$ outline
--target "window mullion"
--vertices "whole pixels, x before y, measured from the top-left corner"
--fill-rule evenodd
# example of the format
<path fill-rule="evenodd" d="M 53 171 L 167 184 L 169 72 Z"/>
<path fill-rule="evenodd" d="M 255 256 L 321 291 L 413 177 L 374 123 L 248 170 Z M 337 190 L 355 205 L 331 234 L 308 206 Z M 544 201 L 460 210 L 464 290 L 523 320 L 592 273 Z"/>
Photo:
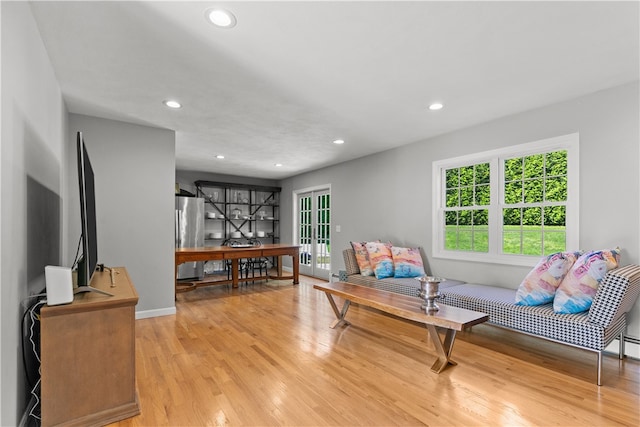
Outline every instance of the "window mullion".
<path fill-rule="evenodd" d="M 502 229 L 502 203 L 504 191 L 503 184 L 503 180 L 501 171 L 502 167 L 502 159 L 495 158 L 490 161 L 490 185 L 491 191 L 489 211 L 489 226 L 491 231 L 489 234 L 489 253 L 493 255 L 498 255 L 501 253 Z"/>
<path fill-rule="evenodd" d="M 444 251 L 445 245 L 445 239 L 446 231 L 444 226 L 446 199 L 445 176 L 444 176 L 446 168 L 444 167 L 433 167 L 432 173 L 432 177 L 434 184 L 432 196 L 432 202 L 434 209 L 432 210 L 434 218 L 432 225 L 433 246 L 432 247 L 434 252 L 441 253 Z"/>

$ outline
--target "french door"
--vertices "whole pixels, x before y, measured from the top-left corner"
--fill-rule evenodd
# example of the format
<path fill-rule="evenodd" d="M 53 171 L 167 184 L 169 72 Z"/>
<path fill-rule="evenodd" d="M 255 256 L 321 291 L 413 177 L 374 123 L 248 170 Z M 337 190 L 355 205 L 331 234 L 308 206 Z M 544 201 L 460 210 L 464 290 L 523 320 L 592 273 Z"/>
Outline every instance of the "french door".
<path fill-rule="evenodd" d="M 331 270 L 330 237 L 330 193 L 329 189 L 316 190 L 297 194 L 297 228 L 296 232 L 297 244 L 301 246 L 300 251 L 300 273 L 329 280 Z"/>

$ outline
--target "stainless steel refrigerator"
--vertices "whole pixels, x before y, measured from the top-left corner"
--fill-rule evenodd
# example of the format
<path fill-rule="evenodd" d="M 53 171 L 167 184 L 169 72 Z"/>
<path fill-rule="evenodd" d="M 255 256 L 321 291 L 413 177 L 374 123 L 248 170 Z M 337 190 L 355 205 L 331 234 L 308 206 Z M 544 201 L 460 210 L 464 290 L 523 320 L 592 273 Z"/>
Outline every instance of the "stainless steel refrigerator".
<path fill-rule="evenodd" d="M 176 196 L 175 225 L 175 248 L 196 247 L 200 247 L 204 246 L 204 221 L 205 211 L 203 198 Z M 183 263 L 178 268 L 178 279 L 203 278 L 204 262 L 195 262 Z"/>

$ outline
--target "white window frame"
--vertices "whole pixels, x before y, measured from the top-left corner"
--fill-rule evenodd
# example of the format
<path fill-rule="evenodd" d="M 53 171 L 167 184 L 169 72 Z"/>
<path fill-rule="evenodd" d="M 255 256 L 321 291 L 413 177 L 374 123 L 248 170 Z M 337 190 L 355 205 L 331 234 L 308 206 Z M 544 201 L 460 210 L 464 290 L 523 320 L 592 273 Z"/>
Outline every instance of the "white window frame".
<path fill-rule="evenodd" d="M 579 133 L 566 135 L 448 159 L 433 161 L 432 166 L 432 205 L 433 209 L 432 234 L 432 249 L 434 258 L 525 266 L 532 266 L 539 260 L 540 256 L 501 253 L 502 249 L 502 211 L 504 205 L 504 163 L 505 159 L 562 150 L 567 150 L 567 189 L 566 214 L 566 250 L 579 250 Z M 444 214 L 446 205 L 445 184 L 445 170 L 487 162 L 490 164 L 490 186 L 491 190 L 489 210 L 489 251 L 482 253 L 478 252 L 446 250 L 444 246 Z"/>

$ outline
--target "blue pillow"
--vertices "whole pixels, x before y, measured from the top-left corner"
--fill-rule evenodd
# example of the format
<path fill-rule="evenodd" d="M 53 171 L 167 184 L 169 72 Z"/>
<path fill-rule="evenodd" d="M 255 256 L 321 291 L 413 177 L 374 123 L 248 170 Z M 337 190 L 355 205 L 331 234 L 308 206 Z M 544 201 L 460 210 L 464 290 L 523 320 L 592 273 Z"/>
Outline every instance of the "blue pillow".
<path fill-rule="evenodd" d="M 425 274 L 422 258 L 419 248 L 402 248 L 393 246 L 391 249 L 394 267 L 394 278 L 412 278 L 426 275 Z"/>

